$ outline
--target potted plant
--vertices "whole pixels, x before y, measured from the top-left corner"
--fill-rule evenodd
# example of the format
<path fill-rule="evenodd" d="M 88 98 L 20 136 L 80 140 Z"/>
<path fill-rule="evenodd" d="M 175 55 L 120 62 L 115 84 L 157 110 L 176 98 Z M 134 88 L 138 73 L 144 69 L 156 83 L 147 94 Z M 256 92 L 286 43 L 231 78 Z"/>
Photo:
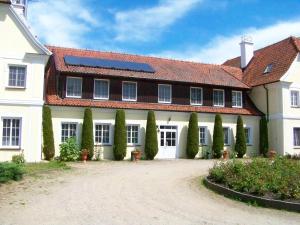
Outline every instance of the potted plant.
<path fill-rule="evenodd" d="M 229 152 L 226 150 L 224 150 L 223 153 L 223 159 L 228 159 L 229 155 Z"/>
<path fill-rule="evenodd" d="M 133 161 L 137 161 L 141 159 L 141 151 L 137 149 L 135 149 L 135 150 L 131 152 L 132 159 Z"/>
<path fill-rule="evenodd" d="M 276 151 L 274 149 L 270 149 L 269 151 L 269 155 L 268 153 L 270 159 L 274 159 L 276 155 Z"/>
<path fill-rule="evenodd" d="M 82 149 L 81 154 L 82 159 L 85 163 L 88 157 L 88 150 L 86 149 Z"/>

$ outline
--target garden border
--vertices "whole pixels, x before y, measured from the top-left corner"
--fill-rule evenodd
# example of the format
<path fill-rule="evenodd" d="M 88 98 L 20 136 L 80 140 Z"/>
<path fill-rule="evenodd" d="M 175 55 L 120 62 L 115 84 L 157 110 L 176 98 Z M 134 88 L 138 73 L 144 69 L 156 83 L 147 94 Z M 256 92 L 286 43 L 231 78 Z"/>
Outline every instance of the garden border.
<path fill-rule="evenodd" d="M 300 212 L 300 203 L 289 202 L 285 201 L 269 199 L 268 198 L 260 197 L 235 191 L 233 190 L 211 181 L 206 177 L 203 180 L 204 185 L 208 188 L 214 191 L 227 197 L 238 199 L 245 202 L 254 202 L 261 206 L 272 208 L 297 212 Z"/>

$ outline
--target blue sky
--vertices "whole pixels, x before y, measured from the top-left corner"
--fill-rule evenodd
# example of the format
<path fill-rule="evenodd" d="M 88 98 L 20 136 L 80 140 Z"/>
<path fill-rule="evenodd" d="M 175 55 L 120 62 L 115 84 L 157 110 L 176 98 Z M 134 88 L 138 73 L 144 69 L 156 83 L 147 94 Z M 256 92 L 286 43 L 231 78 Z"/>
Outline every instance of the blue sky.
<path fill-rule="evenodd" d="M 29 3 L 28 20 L 34 32 L 44 44 L 109 51 L 113 51 L 172 58 L 211 63 L 220 63 L 229 58 L 239 55 L 239 42 L 242 35 L 248 35 L 252 36 L 256 49 L 280 40 L 292 35 L 300 37 L 300 0 L 294 0 L 162 0 L 46 0 L 40 1 L 36 0 Z"/>

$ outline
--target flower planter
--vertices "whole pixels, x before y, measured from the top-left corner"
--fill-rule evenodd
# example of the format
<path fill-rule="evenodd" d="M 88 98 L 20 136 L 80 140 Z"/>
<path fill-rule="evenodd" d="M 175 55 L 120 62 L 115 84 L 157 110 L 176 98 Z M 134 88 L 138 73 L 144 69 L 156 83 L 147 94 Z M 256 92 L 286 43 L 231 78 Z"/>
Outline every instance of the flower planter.
<path fill-rule="evenodd" d="M 276 151 L 272 149 L 270 151 L 269 149 L 268 155 L 270 159 L 274 159 L 276 155 Z"/>
<path fill-rule="evenodd" d="M 88 157 L 88 150 L 87 149 L 83 149 L 81 153 L 81 157 L 84 162 L 86 162 L 86 161 Z"/>
<path fill-rule="evenodd" d="M 133 157 L 131 157 L 133 161 L 137 161 L 141 159 L 141 151 L 137 150 L 133 151 L 132 150 L 131 155 Z"/>
<path fill-rule="evenodd" d="M 226 150 L 224 150 L 223 153 L 223 159 L 228 159 L 229 157 L 229 152 Z"/>

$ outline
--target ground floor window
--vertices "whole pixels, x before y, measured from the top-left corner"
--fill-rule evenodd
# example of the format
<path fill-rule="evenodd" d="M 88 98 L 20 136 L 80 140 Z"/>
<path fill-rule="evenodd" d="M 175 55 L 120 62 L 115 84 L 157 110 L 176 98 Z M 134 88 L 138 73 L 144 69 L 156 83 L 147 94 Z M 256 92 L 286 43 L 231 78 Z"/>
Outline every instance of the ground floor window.
<path fill-rule="evenodd" d="M 300 144 L 300 127 L 296 127 L 298 128 L 294 128 L 293 133 L 294 131 L 294 136 L 293 134 L 294 138 L 294 146 L 298 146 L 299 148 Z"/>
<path fill-rule="evenodd" d="M 110 144 L 110 124 L 96 124 L 95 127 L 95 143 L 98 144 Z"/>
<path fill-rule="evenodd" d="M 21 119 L 19 118 L 3 118 L 2 121 L 2 146 L 17 147 L 21 146 L 20 145 L 21 133 Z"/>
<path fill-rule="evenodd" d="M 243 129 L 245 130 L 246 143 L 247 145 L 251 145 L 252 143 L 252 135 L 251 128 L 247 127 Z"/>
<path fill-rule="evenodd" d="M 230 128 L 229 127 L 225 127 L 223 128 L 224 140 L 224 144 L 226 145 L 230 145 Z"/>
<path fill-rule="evenodd" d="M 137 125 L 127 125 L 126 130 L 127 128 L 127 144 L 133 145 L 138 144 L 139 140 L 138 141 L 139 131 L 139 126 Z"/>
<path fill-rule="evenodd" d="M 199 144 L 202 145 L 206 145 L 207 143 L 207 127 L 202 126 L 200 127 L 199 128 Z"/>
<path fill-rule="evenodd" d="M 65 122 L 61 124 L 61 142 L 65 142 L 68 138 L 75 137 L 76 137 L 77 129 L 77 123 L 73 123 Z"/>

